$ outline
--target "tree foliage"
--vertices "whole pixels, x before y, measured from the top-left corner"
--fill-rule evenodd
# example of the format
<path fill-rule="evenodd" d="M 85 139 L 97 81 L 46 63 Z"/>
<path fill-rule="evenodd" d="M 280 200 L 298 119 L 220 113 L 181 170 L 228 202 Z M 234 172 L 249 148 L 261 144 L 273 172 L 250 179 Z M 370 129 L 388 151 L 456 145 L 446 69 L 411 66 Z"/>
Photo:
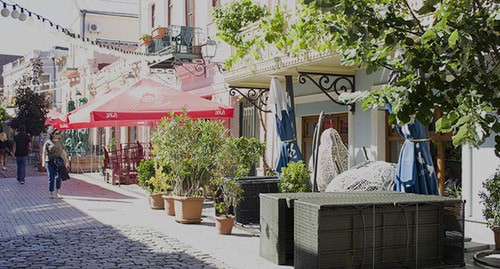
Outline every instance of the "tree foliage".
<path fill-rule="evenodd" d="M 333 51 L 342 54 L 342 64 L 363 66 L 368 74 L 384 68 L 391 71 L 391 80 L 385 88 L 358 95 L 363 100 L 363 108 L 367 109 L 390 104 L 394 112 L 390 117 L 391 123 L 404 124 L 417 119 L 426 124 L 432 121 L 436 107 L 442 112 L 442 117 L 436 121 L 436 131 L 441 132 L 452 132 L 454 145 L 469 144 L 477 146 L 483 143 L 488 136 L 496 133 L 497 155 L 500 143 L 500 126 L 498 115 L 500 104 L 499 76 L 500 12 L 498 0 L 424 0 L 422 6 L 415 6 L 410 0 L 333 0 L 315 1 L 307 0 L 299 6 L 294 17 L 284 8 L 277 8 L 260 18 L 260 35 L 255 37 L 242 35 L 245 25 L 240 25 L 238 35 L 247 38 L 239 42 L 227 42 L 233 46 L 249 51 L 258 51 L 267 44 L 273 44 L 286 55 L 294 56 L 304 50 Z M 228 35 L 220 21 L 229 20 L 246 22 L 232 14 L 215 20 L 218 30 L 222 28 L 221 35 Z M 251 44 L 251 49 L 238 44 Z M 233 3 L 221 8 L 229 9 Z"/>
<path fill-rule="evenodd" d="M 16 89 L 16 97 L 15 106 L 18 108 L 15 116 L 12 120 L 10 125 L 15 129 L 23 126 L 26 128 L 26 132 L 35 137 L 46 130 L 45 122 L 47 113 L 49 108 L 49 102 L 44 93 L 38 93 L 32 88 L 39 84 L 39 79 L 42 72 L 42 64 L 39 58 L 32 59 L 28 70 L 24 73 L 22 78 L 13 85 Z"/>

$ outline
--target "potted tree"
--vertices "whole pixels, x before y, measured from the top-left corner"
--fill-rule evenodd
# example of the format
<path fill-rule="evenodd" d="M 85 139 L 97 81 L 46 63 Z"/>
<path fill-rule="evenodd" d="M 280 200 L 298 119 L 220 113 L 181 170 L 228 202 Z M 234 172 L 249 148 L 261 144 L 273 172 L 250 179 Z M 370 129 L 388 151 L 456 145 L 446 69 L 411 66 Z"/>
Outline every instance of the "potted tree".
<path fill-rule="evenodd" d="M 215 165 L 217 153 L 220 149 L 226 136 L 226 130 L 221 121 L 194 120 L 189 118 L 186 110 L 181 114 L 175 115 L 171 112 L 170 117 L 162 119 L 159 125 L 153 133 L 152 138 L 154 151 L 159 161 L 168 165 L 171 170 L 170 175 L 172 179 L 173 185 L 175 212 L 176 221 L 182 223 L 201 223 L 201 214 L 204 198 L 203 188 L 205 188 L 212 176 L 211 171 Z"/>
<path fill-rule="evenodd" d="M 235 221 L 235 216 L 231 214 L 230 210 L 235 207 L 239 204 L 242 198 L 242 194 L 243 190 L 241 186 L 237 181 L 232 178 L 224 177 L 216 177 L 211 181 L 216 187 L 217 191 L 220 195 L 219 199 L 214 201 L 216 212 L 219 212 L 221 214 L 216 215 L 215 219 L 217 231 L 221 234 L 226 235 L 231 234 Z"/>
<path fill-rule="evenodd" d="M 280 191 L 286 193 L 307 192 L 311 192 L 311 185 L 309 184 L 310 174 L 309 170 L 302 160 L 298 162 L 292 162 L 288 163 L 286 167 L 283 167 L 279 178 L 280 180 L 278 184 Z"/>
<path fill-rule="evenodd" d="M 495 173 L 486 180 L 483 184 L 484 190 L 479 193 L 479 195 L 481 202 L 484 206 L 483 215 L 487 221 L 487 226 L 494 232 L 495 240 L 495 249 L 500 251 L 500 167 L 498 167 Z"/>

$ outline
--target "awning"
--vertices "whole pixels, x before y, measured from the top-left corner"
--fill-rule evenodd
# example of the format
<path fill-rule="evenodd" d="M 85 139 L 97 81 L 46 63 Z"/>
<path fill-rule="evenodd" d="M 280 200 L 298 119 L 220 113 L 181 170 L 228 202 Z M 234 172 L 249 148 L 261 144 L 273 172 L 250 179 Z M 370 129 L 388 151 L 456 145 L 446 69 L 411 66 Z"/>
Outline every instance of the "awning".
<path fill-rule="evenodd" d="M 64 122 L 65 115 L 63 113 L 53 110 L 49 110 L 49 111 L 46 115 L 45 125 L 52 125 L 59 124 Z"/>
<path fill-rule="evenodd" d="M 226 107 L 211 101 L 170 87 L 150 79 L 142 79 L 128 89 L 120 92 L 110 100 L 92 110 L 91 117 L 95 122 L 110 121 L 157 121 L 164 117 L 168 117 L 170 112 L 177 114 L 182 113 L 184 107 L 186 109 L 189 117 L 194 118 L 216 119 L 233 117 L 233 108 Z"/>

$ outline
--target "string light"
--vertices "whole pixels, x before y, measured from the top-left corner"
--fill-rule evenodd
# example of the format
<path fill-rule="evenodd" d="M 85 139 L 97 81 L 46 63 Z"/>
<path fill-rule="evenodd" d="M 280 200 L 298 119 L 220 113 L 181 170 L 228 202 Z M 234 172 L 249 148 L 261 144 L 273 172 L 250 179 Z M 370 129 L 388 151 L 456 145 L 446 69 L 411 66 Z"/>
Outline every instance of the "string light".
<path fill-rule="evenodd" d="M 141 58 L 147 57 L 151 59 L 158 59 L 162 56 L 169 54 L 169 52 L 157 53 L 145 53 L 134 51 L 127 51 L 113 45 L 101 44 L 88 38 L 83 38 L 80 34 L 71 32 L 70 30 L 52 22 L 51 20 L 33 12 L 17 4 L 11 4 L 7 3 L 3 0 L 0 0 L 0 3 L 4 5 L 0 13 L 4 17 L 8 17 L 9 15 L 13 18 L 21 21 L 25 21 L 31 25 L 36 20 L 35 24 L 37 27 L 46 26 L 50 26 L 52 34 L 56 34 L 66 40 L 71 39 L 73 40 L 74 44 L 87 50 L 89 46 L 94 46 L 95 50 L 101 53 L 112 54 L 116 56 L 134 56 Z M 12 11 L 8 8 L 12 8 Z M 17 10 L 21 10 L 21 13 Z"/>
<path fill-rule="evenodd" d="M 5 3 L 3 3 L 3 8 L 0 13 L 2 13 L 0 14 L 4 17 L 8 17 L 10 15 L 10 11 L 7 7 L 7 4 Z"/>
<path fill-rule="evenodd" d="M 13 6 L 13 9 L 11 13 L 11 17 L 15 19 L 17 19 L 19 16 L 19 12 L 16 10 L 16 6 Z"/>

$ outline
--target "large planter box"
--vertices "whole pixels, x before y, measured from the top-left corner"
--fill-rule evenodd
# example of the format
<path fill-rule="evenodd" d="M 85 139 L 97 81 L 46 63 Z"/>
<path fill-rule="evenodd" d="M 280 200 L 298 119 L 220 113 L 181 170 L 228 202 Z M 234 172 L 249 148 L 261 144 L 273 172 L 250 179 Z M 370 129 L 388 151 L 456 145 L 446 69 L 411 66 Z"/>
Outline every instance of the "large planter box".
<path fill-rule="evenodd" d="M 70 161 L 70 172 L 73 173 L 86 173 L 98 171 L 100 166 L 101 158 L 102 157 L 94 155 L 92 156 L 71 156 L 69 157 Z"/>
<path fill-rule="evenodd" d="M 278 184 L 279 180 L 275 177 L 249 177 L 237 179 L 241 185 L 243 189 L 243 199 L 239 205 L 235 209 L 236 222 L 243 224 L 258 224 L 260 217 L 260 204 L 259 195 L 262 193 L 279 193 Z"/>
<path fill-rule="evenodd" d="M 463 212 L 453 212 L 453 208 L 460 208 L 461 200 L 431 195 L 420 195 L 400 193 L 393 195 L 376 195 L 369 193 L 358 195 L 344 195 L 321 198 L 308 198 L 296 200 L 294 204 L 294 268 L 362 268 L 366 267 L 375 268 L 424 268 L 451 265 L 463 266 L 463 229 L 459 231 L 447 230 L 446 215 L 462 216 Z M 447 258 L 444 248 L 453 247 L 462 254 Z M 464 220 L 460 217 L 454 221 Z M 463 222 L 457 227 L 463 227 Z"/>
<path fill-rule="evenodd" d="M 362 195 L 366 192 L 347 192 L 343 193 L 337 192 L 333 193 L 329 192 L 308 192 L 304 193 L 270 193 L 260 194 L 260 238 L 259 251 L 261 256 L 276 264 L 286 264 L 293 265 L 294 251 L 294 236 L 293 232 L 294 226 L 293 205 L 296 200 L 312 198 L 320 199 L 335 196 L 346 196 Z M 378 191 L 375 195 L 392 195 L 398 193 L 390 191 Z"/>

